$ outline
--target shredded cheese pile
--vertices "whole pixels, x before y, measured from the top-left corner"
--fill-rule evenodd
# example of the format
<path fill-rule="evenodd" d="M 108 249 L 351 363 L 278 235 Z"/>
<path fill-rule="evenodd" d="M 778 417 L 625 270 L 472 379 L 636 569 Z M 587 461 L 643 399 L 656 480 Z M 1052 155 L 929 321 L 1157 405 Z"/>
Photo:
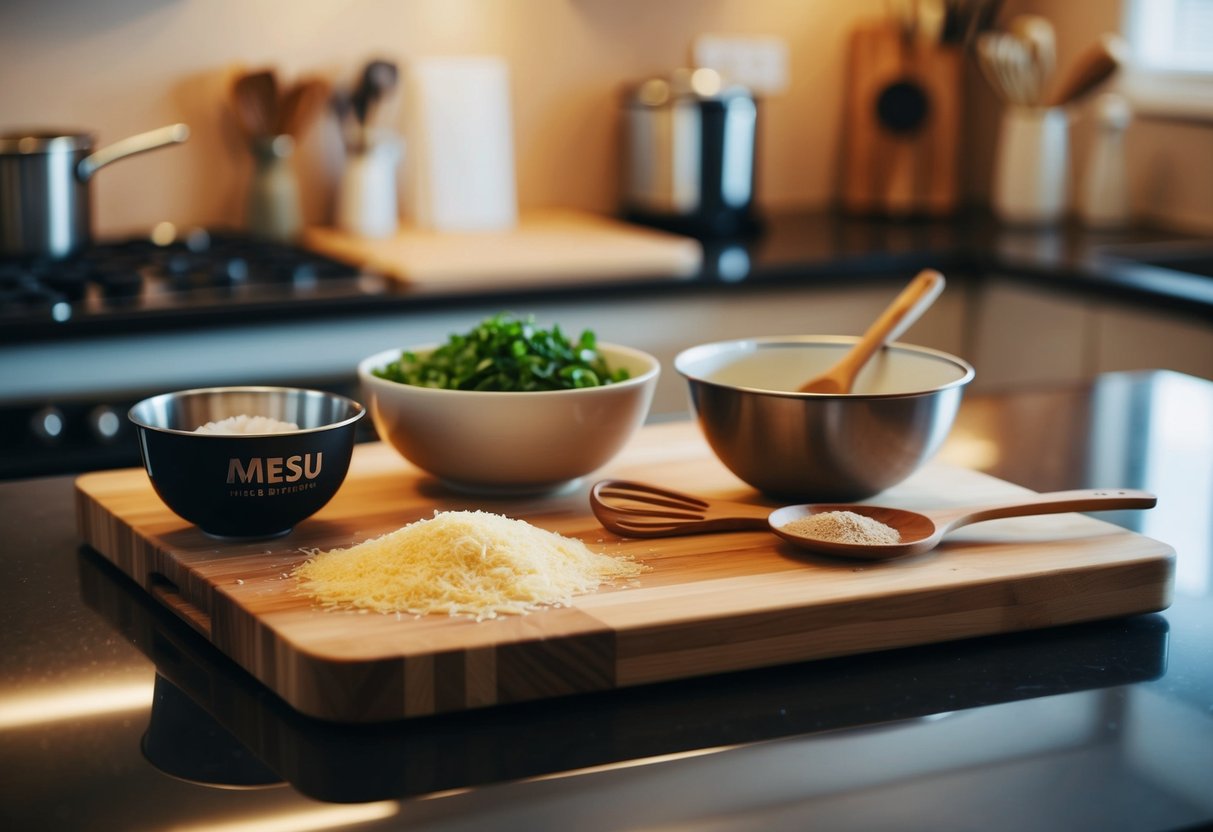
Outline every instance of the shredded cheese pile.
<path fill-rule="evenodd" d="M 524 521 L 481 511 L 446 511 L 346 549 L 309 552 L 310 558 L 291 573 L 300 581 L 300 589 L 326 607 L 364 609 L 385 613 L 446 614 L 484 620 L 504 614 L 524 614 L 542 606 L 570 604 L 572 596 L 594 591 L 604 582 L 637 576 L 645 567 L 631 560 L 594 553 L 580 541 L 532 526 Z"/>

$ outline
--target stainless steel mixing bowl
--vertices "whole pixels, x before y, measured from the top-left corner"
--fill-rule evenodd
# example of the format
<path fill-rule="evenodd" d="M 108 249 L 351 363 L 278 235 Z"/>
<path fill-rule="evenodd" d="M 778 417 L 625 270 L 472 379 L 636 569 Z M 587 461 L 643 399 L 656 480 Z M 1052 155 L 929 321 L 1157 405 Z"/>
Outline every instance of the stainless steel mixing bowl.
<path fill-rule="evenodd" d="M 904 480 L 936 452 L 951 429 L 965 386 L 974 378 L 974 369 L 964 360 L 937 350 L 897 343 L 882 349 L 859 374 L 853 392 L 846 394 L 796 393 L 800 384 L 833 365 L 859 339 L 845 336 L 785 336 L 716 342 L 693 347 L 676 356 L 674 367 L 688 382 L 692 409 L 713 452 L 738 477 L 768 495 L 793 502 L 845 502 L 866 499 Z"/>

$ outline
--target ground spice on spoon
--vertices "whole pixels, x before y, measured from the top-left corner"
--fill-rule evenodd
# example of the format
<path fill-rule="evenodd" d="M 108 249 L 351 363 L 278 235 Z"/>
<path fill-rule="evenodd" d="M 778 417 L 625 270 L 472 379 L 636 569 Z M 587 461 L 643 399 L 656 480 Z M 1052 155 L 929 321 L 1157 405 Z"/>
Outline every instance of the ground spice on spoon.
<path fill-rule="evenodd" d="M 828 511 L 799 518 L 782 526 L 783 531 L 793 534 L 823 541 L 857 545 L 870 545 L 895 544 L 900 542 L 900 535 L 897 530 L 872 518 L 849 511 Z"/>

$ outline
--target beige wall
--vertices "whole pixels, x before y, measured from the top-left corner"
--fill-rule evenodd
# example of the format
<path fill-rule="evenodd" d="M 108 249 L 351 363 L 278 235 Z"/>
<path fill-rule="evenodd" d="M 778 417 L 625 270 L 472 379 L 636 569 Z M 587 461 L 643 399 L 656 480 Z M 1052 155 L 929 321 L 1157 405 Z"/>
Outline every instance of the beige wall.
<path fill-rule="evenodd" d="M 843 95 L 845 35 L 856 19 L 883 11 L 881 0 L 343 0 L 7 0 L 0 16 L 0 128 L 39 125 L 89 128 L 105 143 L 172 121 L 186 121 L 194 131 L 189 144 L 122 161 L 99 173 L 94 185 L 96 230 L 101 235 L 143 231 L 161 219 L 184 225 L 239 222 L 249 162 L 225 107 L 226 85 L 234 68 L 273 64 L 288 79 L 307 72 L 345 80 L 366 58 L 488 53 L 505 57 L 511 65 L 519 203 L 522 207 L 567 206 L 610 212 L 615 204 L 617 97 L 623 82 L 686 63 L 691 40 L 703 32 L 781 35 L 790 44 L 790 85 L 785 94 L 762 102 L 759 197 L 766 206 L 825 205 L 834 193 Z M 1154 126 L 1135 136 L 1135 196 L 1213 224 L 1213 132 L 1205 125 Z M 327 219 L 341 151 L 334 125 L 325 124 L 308 136 L 299 158 L 306 177 L 305 209 L 313 222 Z M 1047 7 L 1060 21 L 1063 59 L 1119 14 L 1119 0 L 1017 0 L 1007 9 Z M 970 142 L 964 165 L 970 191 L 984 194 L 996 108 L 978 77 L 968 78 Z M 1182 171 L 1194 164 L 1199 183 Z"/>
<path fill-rule="evenodd" d="M 179 119 L 191 125 L 194 135 L 188 144 L 120 162 L 97 175 L 95 216 L 98 233 L 142 229 L 163 218 L 179 223 L 220 223 L 240 214 L 248 161 L 223 106 L 227 79 L 233 67 L 273 64 L 287 77 L 314 72 L 345 79 L 369 56 L 384 55 L 403 61 L 415 56 L 486 53 L 504 56 L 511 66 L 519 201 L 522 207 L 567 206 L 607 211 L 615 205 L 617 95 L 623 82 L 687 63 L 692 37 L 704 32 L 782 35 L 791 45 L 791 83 L 786 93 L 763 104 L 761 190 L 767 204 L 818 204 L 831 194 L 841 98 L 844 34 L 856 16 L 880 12 L 882 0 L 854 0 L 843 5 L 826 0 L 216 0 L 108 0 L 102 3 L 42 0 L 11 0 L 0 14 L 0 124 L 7 127 L 34 124 L 84 126 L 99 133 L 102 143 Z M 328 125 L 310 135 L 300 156 L 308 178 L 306 208 L 311 219 L 324 218 L 340 155 L 335 127 Z"/>

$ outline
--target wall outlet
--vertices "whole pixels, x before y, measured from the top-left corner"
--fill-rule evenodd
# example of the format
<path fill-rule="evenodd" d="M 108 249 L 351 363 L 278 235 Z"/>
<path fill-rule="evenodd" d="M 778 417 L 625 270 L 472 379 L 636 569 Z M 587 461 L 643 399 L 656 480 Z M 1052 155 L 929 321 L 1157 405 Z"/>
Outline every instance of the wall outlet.
<path fill-rule="evenodd" d="M 756 95 L 770 95 L 782 93 L 786 89 L 788 81 L 788 49 L 785 41 L 776 37 L 751 37 L 708 35 L 701 35 L 695 39 L 693 46 L 693 61 L 696 68 L 704 67 L 713 69 L 720 73 L 726 84 L 733 83 L 747 87 Z"/>

